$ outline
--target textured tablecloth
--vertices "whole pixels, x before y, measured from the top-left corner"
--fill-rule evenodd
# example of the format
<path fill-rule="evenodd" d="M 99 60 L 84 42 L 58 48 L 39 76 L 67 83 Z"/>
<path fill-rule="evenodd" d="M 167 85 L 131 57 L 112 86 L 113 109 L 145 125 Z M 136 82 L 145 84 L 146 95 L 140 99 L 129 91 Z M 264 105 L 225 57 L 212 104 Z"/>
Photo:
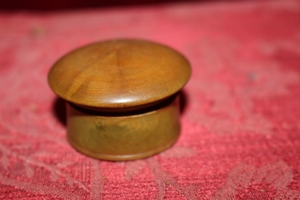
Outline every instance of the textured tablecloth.
<path fill-rule="evenodd" d="M 300 1 L 281 1 L 274 2 L 169 4 L 149 7 L 139 7 L 42 13 L 17 12 L 0 14 L 0 199 L 176 199 L 300 199 Z M 168 45 L 183 53 L 191 62 L 193 73 L 190 81 L 184 89 L 181 136 L 175 145 L 165 152 L 150 158 L 129 162 L 113 162 L 101 161 L 89 158 L 75 151 L 66 141 L 66 132 L 64 102 L 56 97 L 47 84 L 47 73 L 54 62 L 60 57 L 74 48 L 96 41 L 120 37 L 148 39 Z"/>

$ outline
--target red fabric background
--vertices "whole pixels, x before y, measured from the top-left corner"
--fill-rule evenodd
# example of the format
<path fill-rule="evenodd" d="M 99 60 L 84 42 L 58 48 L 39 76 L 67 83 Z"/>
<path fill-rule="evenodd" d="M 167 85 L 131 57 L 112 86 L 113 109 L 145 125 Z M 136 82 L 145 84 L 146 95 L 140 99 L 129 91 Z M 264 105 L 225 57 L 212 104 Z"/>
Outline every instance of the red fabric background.
<path fill-rule="evenodd" d="M 300 21 L 300 3 L 296 1 L 282 1 L 284 2 L 216 3 L 169 4 L 152 7 L 141 7 L 118 9 L 107 9 L 49 13 L 45 14 L 20 12 L 0 14 L 0 199 L 191 199 L 300 199 Z M 47 74 L 52 64 L 65 53 L 84 44 L 117 37 L 142 38 L 163 43 L 173 47 L 183 53 L 192 62 L 193 74 L 191 79 L 184 89 L 185 105 L 182 115 L 182 133 L 177 143 L 167 151 L 151 158 L 129 162 L 111 162 L 95 160 L 82 155 L 71 148 L 66 139 L 63 102 L 53 94 L 47 84 Z"/>

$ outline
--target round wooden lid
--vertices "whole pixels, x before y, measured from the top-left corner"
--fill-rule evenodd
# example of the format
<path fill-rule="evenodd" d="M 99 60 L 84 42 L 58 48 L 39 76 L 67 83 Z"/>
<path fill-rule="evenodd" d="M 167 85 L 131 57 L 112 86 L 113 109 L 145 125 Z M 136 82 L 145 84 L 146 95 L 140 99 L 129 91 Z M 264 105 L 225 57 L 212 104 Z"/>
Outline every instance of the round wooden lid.
<path fill-rule="evenodd" d="M 118 108 L 139 106 L 155 102 L 170 96 L 180 90 L 187 82 L 191 73 L 190 65 L 186 58 L 176 51 L 166 46 L 149 41 L 124 39 L 122 40 L 111 40 L 88 45 L 73 51 L 66 55 L 56 62 L 49 72 L 48 81 L 50 86 L 55 93 L 62 98 L 68 101 L 79 105 L 103 108 Z"/>

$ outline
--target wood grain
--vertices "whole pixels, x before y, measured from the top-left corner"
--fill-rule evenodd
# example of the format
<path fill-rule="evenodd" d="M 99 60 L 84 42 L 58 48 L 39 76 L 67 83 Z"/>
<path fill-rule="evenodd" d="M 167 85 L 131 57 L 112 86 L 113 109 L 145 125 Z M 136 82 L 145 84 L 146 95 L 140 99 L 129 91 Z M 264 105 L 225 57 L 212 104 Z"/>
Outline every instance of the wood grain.
<path fill-rule="evenodd" d="M 133 160 L 150 156 L 158 153 L 168 148 L 174 144 L 179 136 L 180 132 L 179 111 L 178 98 L 176 100 L 164 107 L 150 112 L 135 115 L 125 116 L 113 116 L 91 115 L 85 112 L 79 111 L 69 104 L 67 104 L 67 118 L 68 140 L 73 147 L 79 151 L 91 157 L 100 159 L 116 161 L 129 160 Z"/>
<path fill-rule="evenodd" d="M 78 49 L 68 54 L 59 60 L 52 68 L 49 73 L 48 80 L 50 86 L 55 93 L 62 98 L 70 102 L 80 105 L 101 108 L 117 108 L 130 107 L 148 104 L 165 98 L 177 92 L 185 85 L 189 78 L 191 73 L 189 62 L 178 52 L 166 46 L 148 41 L 123 39 L 124 40 L 111 40 L 88 45 Z"/>
<path fill-rule="evenodd" d="M 48 79 L 50 86 L 56 94 L 67 101 L 67 133 L 69 142 L 77 150 L 91 157 L 108 160 L 132 160 L 147 157 L 162 151 L 171 146 L 177 139 L 180 132 L 178 92 L 188 81 L 191 71 L 189 63 L 180 53 L 166 46 L 147 41 L 137 40 L 111 40 L 85 46 L 74 51 L 61 58 L 52 68 L 49 73 Z"/>

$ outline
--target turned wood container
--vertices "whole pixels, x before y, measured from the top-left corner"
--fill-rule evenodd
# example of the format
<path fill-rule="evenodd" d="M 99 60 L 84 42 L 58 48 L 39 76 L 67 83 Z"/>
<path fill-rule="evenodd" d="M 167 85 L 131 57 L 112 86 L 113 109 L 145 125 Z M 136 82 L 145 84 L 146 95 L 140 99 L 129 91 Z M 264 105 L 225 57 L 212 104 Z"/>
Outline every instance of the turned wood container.
<path fill-rule="evenodd" d="M 91 157 L 107 160 L 132 160 L 147 157 L 163 151 L 172 145 L 178 138 L 180 131 L 178 93 L 189 79 L 191 72 L 189 63 L 185 57 L 173 49 L 163 45 L 148 41 L 138 40 L 121 39 L 105 41 L 88 45 L 75 50 L 66 55 L 56 62 L 49 72 L 48 81 L 50 86 L 55 93 L 67 102 L 67 136 L 70 143 L 77 150 Z"/>

